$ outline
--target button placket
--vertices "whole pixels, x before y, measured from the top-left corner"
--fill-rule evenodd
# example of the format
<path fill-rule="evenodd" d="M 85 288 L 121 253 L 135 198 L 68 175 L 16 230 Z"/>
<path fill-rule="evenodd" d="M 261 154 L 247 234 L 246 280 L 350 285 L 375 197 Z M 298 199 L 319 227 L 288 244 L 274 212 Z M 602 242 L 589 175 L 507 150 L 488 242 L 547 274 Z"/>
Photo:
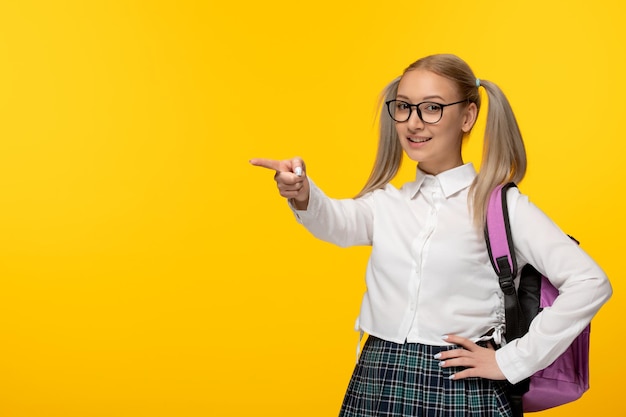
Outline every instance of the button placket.
<path fill-rule="evenodd" d="M 438 203 L 440 200 L 440 194 L 435 190 L 431 192 L 425 192 L 423 196 L 429 207 L 427 214 L 427 218 L 423 230 L 415 240 L 413 245 L 414 249 L 414 267 L 412 281 L 412 285 L 414 289 L 409 300 L 409 310 L 413 317 L 412 324 L 407 339 L 412 340 L 417 339 L 419 332 L 419 326 L 417 326 L 419 318 L 419 310 L 417 305 L 421 284 L 422 272 L 424 255 L 437 224 Z"/>

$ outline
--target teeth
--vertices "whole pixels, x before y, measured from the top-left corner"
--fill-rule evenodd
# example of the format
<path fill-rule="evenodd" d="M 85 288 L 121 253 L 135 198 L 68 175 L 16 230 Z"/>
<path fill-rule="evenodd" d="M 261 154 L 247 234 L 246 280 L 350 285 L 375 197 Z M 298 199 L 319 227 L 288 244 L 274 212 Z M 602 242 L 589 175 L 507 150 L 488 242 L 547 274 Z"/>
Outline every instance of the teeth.
<path fill-rule="evenodd" d="M 431 138 L 422 139 L 418 139 L 408 138 L 409 140 L 410 141 L 414 143 L 421 143 L 429 141 Z"/>

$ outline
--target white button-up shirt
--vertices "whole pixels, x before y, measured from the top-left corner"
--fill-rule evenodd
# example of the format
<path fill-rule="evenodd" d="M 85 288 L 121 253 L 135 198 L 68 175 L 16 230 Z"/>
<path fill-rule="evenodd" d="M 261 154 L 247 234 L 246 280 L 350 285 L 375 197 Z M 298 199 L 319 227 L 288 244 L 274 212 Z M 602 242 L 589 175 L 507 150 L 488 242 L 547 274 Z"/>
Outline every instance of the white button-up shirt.
<path fill-rule="evenodd" d="M 372 250 L 366 273 L 367 290 L 363 299 L 356 328 L 379 338 L 398 343 L 413 342 L 432 345 L 445 345 L 442 335 L 455 334 L 476 341 L 491 331 L 498 343 L 504 329 L 504 303 L 497 277 L 489 260 L 483 232 L 474 227 L 468 203 L 469 187 L 477 173 L 470 163 L 434 176 L 417 171 L 416 179 L 399 189 L 389 184 L 358 199 L 330 199 L 310 180 L 310 197 L 307 210 L 294 210 L 299 221 L 318 238 L 341 246 L 372 245 Z M 538 315 L 526 336 L 507 344 L 496 352 L 497 362 L 507 379 L 514 384 L 550 364 L 589 322 L 600 307 L 611 295 L 611 287 L 602 269 L 542 212 L 515 188 L 507 194 L 511 227 L 519 268 L 528 262 L 549 278 L 561 294 L 555 304 Z"/>

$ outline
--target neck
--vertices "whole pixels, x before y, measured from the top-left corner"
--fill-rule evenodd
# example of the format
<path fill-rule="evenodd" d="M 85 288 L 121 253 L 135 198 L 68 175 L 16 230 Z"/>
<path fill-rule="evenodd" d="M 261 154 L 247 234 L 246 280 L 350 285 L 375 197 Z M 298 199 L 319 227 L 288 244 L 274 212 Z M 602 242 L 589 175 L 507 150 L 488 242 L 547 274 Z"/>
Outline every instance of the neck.
<path fill-rule="evenodd" d="M 445 164 L 439 164 L 417 163 L 420 170 L 427 174 L 435 176 L 441 173 L 464 165 L 463 159 L 459 159 L 453 163 Z"/>

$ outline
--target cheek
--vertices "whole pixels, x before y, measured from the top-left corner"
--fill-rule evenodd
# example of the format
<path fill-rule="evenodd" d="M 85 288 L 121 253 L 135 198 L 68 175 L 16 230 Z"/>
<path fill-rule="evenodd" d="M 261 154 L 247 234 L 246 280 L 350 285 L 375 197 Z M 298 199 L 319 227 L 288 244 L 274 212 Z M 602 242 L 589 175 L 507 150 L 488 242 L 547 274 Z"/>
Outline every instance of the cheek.
<path fill-rule="evenodd" d="M 395 131 L 399 136 L 402 132 L 402 125 L 398 124 L 399 123 L 394 123 L 394 129 Z"/>
<path fill-rule="evenodd" d="M 459 129 L 448 126 L 444 129 L 440 129 L 432 130 L 431 133 L 436 141 L 433 141 L 433 147 L 435 147 L 441 151 L 452 152 L 456 152 L 456 150 L 462 146 L 463 132 Z"/>
<path fill-rule="evenodd" d="M 444 135 L 450 138 L 462 138 L 464 132 L 462 128 L 463 126 L 461 120 L 451 120 L 450 122 L 440 126 L 440 134 Z"/>

